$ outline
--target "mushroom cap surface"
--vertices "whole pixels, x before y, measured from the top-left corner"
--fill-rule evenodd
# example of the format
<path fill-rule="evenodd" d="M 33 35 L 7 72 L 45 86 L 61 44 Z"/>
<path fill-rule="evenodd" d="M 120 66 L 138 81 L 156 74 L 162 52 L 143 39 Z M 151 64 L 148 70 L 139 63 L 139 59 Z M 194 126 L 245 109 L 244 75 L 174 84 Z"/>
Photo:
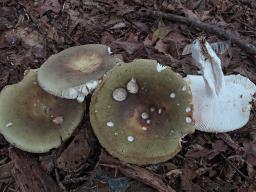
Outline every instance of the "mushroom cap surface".
<path fill-rule="evenodd" d="M 202 76 L 196 75 L 188 75 L 185 79 L 190 86 L 192 93 L 192 101 L 194 108 L 193 117 L 195 120 L 195 125 L 197 130 L 208 132 L 226 132 L 235 130 L 240 128 L 244 126 L 249 120 L 250 113 L 251 107 L 252 95 L 256 93 L 256 88 L 255 84 L 251 82 L 248 78 L 240 75 L 232 75 L 224 76 L 225 84 L 225 89 L 222 90 L 217 97 L 213 97 L 209 96 L 205 87 L 205 82 Z"/>
<path fill-rule="evenodd" d="M 72 133 L 82 120 L 85 108 L 83 105 L 75 101 L 59 98 L 49 94 L 40 88 L 36 78 L 37 72 L 31 69 L 21 82 L 11 85 L 5 87 L 0 94 L 0 131 L 6 139 L 9 142 L 16 147 L 28 152 L 39 153 L 43 153 L 48 151 L 53 148 L 57 148 L 64 141 L 70 137 Z"/>
<path fill-rule="evenodd" d="M 116 65 L 117 59 L 110 55 L 109 51 L 109 47 L 99 44 L 89 44 L 87 45 L 77 46 L 66 49 L 52 56 L 48 59 L 45 62 L 40 68 L 38 72 L 38 81 L 40 86 L 46 91 L 56 96 L 69 99 L 75 99 L 78 97 L 82 96 L 78 94 L 84 94 L 85 96 L 93 90 L 94 90 L 97 85 L 97 80 L 103 76 L 107 71 Z"/>
<path fill-rule="evenodd" d="M 181 139 L 186 135 L 194 132 L 194 124 L 192 118 L 192 112 L 193 108 L 191 104 L 192 100 L 189 87 L 182 77 L 171 70 L 171 68 L 166 66 L 163 70 L 157 70 L 158 64 L 155 60 L 137 59 L 132 62 L 115 67 L 109 71 L 101 84 L 97 88 L 93 94 L 90 107 L 90 118 L 93 129 L 101 145 L 112 155 L 124 161 L 140 165 L 156 163 L 168 160 L 174 156 L 181 148 Z M 136 80 L 138 87 L 138 93 L 127 93 L 127 98 L 121 101 L 115 100 L 112 93 L 118 88 L 122 88 L 126 89 L 127 85 L 132 79 Z M 176 97 L 170 97 L 171 94 Z"/>

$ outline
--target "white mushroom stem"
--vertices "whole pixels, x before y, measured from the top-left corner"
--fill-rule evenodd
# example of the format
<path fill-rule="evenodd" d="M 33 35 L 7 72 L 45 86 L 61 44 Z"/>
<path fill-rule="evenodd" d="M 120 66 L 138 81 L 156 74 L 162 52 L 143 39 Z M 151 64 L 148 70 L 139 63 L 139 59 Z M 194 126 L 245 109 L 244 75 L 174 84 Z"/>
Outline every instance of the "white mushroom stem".
<path fill-rule="evenodd" d="M 191 48 L 192 56 L 196 61 L 202 73 L 202 76 L 198 75 L 189 75 L 184 79 L 189 83 L 192 93 L 192 100 L 194 107 L 193 117 L 197 129 L 202 131 L 211 132 L 225 132 L 234 130 L 242 127 L 248 122 L 250 113 L 251 105 L 250 103 L 254 94 L 256 93 L 256 86 L 247 78 L 240 75 L 234 75 L 224 76 L 221 66 L 221 62 L 220 60 L 210 45 L 206 42 L 204 38 L 199 38 L 194 41 Z"/>
<path fill-rule="evenodd" d="M 223 74 L 221 66 L 221 62 L 219 58 L 210 45 L 204 38 L 200 38 L 196 40 L 195 40 L 192 45 L 192 56 L 196 61 L 200 68 L 203 75 L 203 79 L 204 79 L 207 92 L 210 96 L 215 96 L 220 94 L 221 90 L 225 88 L 224 74 Z"/>

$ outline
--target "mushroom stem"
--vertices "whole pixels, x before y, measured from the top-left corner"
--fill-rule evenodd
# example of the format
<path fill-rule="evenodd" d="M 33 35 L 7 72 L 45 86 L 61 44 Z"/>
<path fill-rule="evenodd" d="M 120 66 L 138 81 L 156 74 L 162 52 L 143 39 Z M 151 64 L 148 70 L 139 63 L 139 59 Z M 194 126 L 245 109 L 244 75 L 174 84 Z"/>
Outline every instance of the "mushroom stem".
<path fill-rule="evenodd" d="M 208 42 L 206 41 L 204 37 L 199 37 L 201 38 L 196 39 L 193 44 L 192 47 L 192 56 L 196 61 L 198 64 L 200 69 L 201 69 L 206 88 L 208 95 L 211 96 L 215 97 L 219 95 L 221 91 L 225 86 L 224 75 L 222 71 L 221 64 L 221 62 L 219 58 Z"/>
<path fill-rule="evenodd" d="M 256 91 L 256 85 L 247 78 L 240 75 L 232 75 L 224 76 L 221 67 L 221 62 L 217 55 L 205 39 L 201 37 L 194 41 L 191 50 L 193 58 L 195 59 L 202 72 L 202 76 L 196 75 L 188 75 L 185 79 L 189 82 L 192 93 L 192 100 L 194 108 L 193 117 L 195 121 L 196 129 L 208 132 L 226 132 L 235 130 L 245 125 L 249 119 L 251 106 L 250 102 L 251 102 Z"/>

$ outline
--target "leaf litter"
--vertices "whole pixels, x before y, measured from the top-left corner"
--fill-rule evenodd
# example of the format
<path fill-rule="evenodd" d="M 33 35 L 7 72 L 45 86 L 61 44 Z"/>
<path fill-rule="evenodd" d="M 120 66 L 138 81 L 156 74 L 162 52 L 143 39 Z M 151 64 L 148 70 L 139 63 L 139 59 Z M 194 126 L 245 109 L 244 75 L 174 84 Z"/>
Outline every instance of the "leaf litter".
<path fill-rule="evenodd" d="M 256 82 L 255 56 L 250 56 L 233 45 L 227 44 L 225 39 L 219 39 L 215 36 L 202 32 L 192 26 L 186 26 L 161 19 L 144 18 L 136 15 L 136 11 L 140 8 L 148 8 L 195 18 L 213 25 L 218 25 L 229 31 L 235 31 L 238 36 L 247 42 L 256 42 L 256 17 L 254 13 L 255 5 L 248 1 L 203 1 L 181 0 L 143 1 L 139 0 L 125 1 L 106 0 L 106 1 L 77 0 L 57 1 L 53 0 L 45 1 L 24 1 L 4 0 L 0 9 L 0 89 L 9 84 L 16 83 L 22 79 L 26 69 L 37 68 L 51 55 L 71 46 L 93 43 L 103 43 L 111 47 L 113 52 L 125 61 L 130 61 L 136 58 L 151 58 L 170 66 L 184 76 L 188 74 L 198 74 L 198 69 L 188 54 L 189 46 L 196 37 L 204 35 L 220 50 L 225 74 L 241 74 Z M 12 147 L 8 153 L 8 144 L 0 134 L 0 191 L 65 191 L 128 191 L 185 191 L 247 191 L 252 192 L 256 190 L 255 182 L 256 178 L 256 143 L 255 108 L 250 121 L 243 129 L 234 132 L 222 134 L 213 134 L 197 132 L 184 138 L 183 148 L 179 154 L 169 161 L 152 166 L 140 167 L 125 164 L 115 159 L 106 162 L 106 155 L 102 150 L 89 125 L 88 117 L 85 119 L 80 128 L 68 142 L 58 149 L 42 155 L 24 153 Z M 224 42 L 224 44 L 216 44 L 216 42 Z M 105 160 L 101 158 L 105 155 Z"/>

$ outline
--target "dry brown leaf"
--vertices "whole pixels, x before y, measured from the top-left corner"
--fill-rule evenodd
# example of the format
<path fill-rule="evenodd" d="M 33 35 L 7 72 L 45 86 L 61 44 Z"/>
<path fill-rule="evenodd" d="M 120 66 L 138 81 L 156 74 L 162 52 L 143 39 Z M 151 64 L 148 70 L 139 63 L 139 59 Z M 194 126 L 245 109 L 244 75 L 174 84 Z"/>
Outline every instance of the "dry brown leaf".
<path fill-rule="evenodd" d="M 112 42 L 117 45 L 123 49 L 130 55 L 134 54 L 137 50 L 142 49 L 143 49 L 144 45 L 141 43 L 135 42 L 119 41 L 114 41 L 116 42 Z"/>
<path fill-rule="evenodd" d="M 58 0 L 41 0 L 41 1 L 36 7 L 36 9 L 40 15 L 41 16 L 47 12 L 48 11 L 52 11 L 57 14 L 58 13 L 60 12 L 61 8 L 61 6 Z"/>
<path fill-rule="evenodd" d="M 167 26 L 163 26 L 165 27 L 160 27 L 156 30 L 154 32 L 152 36 L 152 44 L 156 43 L 158 40 L 161 40 L 165 38 L 173 29 Z"/>

